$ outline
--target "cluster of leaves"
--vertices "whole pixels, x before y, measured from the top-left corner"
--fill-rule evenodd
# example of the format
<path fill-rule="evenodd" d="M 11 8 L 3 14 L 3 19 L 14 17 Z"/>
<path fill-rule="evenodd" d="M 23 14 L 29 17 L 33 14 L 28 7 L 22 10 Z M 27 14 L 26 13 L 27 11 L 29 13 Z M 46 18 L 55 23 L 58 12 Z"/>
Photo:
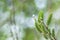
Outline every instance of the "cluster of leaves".
<path fill-rule="evenodd" d="M 45 25 L 44 20 L 44 12 L 42 11 L 40 11 L 38 16 L 38 20 L 35 19 L 35 25 L 38 31 L 43 34 L 43 36 L 47 39 L 56 40 L 55 36 L 55 32 L 53 28 L 52 30 L 52 32 L 48 26 L 50 25 L 52 18 L 52 13 L 50 14 L 46 23 Z"/>

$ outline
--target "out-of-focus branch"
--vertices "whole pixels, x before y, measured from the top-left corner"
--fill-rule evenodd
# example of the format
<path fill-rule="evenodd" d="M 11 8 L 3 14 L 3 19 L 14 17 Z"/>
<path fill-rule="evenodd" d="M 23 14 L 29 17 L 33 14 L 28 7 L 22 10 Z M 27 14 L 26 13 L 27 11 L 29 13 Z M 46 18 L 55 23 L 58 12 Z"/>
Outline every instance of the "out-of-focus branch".
<path fill-rule="evenodd" d="M 3 22 L 0 22 L 0 27 L 1 27 L 8 22 L 9 22 L 10 18 L 10 14 Z"/>

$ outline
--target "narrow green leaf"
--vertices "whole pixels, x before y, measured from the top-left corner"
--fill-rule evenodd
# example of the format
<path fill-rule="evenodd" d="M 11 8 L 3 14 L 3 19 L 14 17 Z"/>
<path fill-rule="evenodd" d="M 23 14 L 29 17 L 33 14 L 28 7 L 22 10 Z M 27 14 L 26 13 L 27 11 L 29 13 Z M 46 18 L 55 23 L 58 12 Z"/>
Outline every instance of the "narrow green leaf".
<path fill-rule="evenodd" d="M 46 30 L 45 24 L 42 23 L 44 33 L 48 33 L 47 28 Z"/>
<path fill-rule="evenodd" d="M 48 39 L 48 37 L 45 33 L 44 35 L 44 38 L 47 39 Z"/>
<path fill-rule="evenodd" d="M 38 18 L 39 23 L 41 21 L 39 20 L 43 20 L 44 12 L 43 11 L 39 11 Z"/>
<path fill-rule="evenodd" d="M 55 32 L 53 28 L 52 31 L 52 36 L 55 37 Z"/>
<path fill-rule="evenodd" d="M 52 17 L 52 13 L 51 13 L 48 18 L 47 23 L 48 26 L 51 22 Z"/>
<path fill-rule="evenodd" d="M 37 22 L 35 18 L 35 24 L 36 28 L 39 32 L 43 32 L 40 30 L 40 27 Z"/>
<path fill-rule="evenodd" d="M 46 29 L 45 31 L 45 26 L 41 23 L 40 25 L 43 33 L 47 33 Z"/>

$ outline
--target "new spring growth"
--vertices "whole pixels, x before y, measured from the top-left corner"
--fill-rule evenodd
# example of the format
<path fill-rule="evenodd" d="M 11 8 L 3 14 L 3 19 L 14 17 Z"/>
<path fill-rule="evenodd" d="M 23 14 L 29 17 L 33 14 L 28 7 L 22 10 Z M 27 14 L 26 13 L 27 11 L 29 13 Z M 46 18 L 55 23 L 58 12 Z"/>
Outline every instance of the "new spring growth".
<path fill-rule="evenodd" d="M 35 26 L 36 26 L 36 28 L 39 32 L 42 33 L 42 34 L 44 36 L 45 39 L 51 39 L 51 40 L 56 40 L 56 38 L 55 38 L 55 32 L 54 29 L 52 29 L 52 33 L 49 28 L 48 25 L 50 25 L 52 19 L 52 13 L 51 14 L 50 13 L 46 25 L 43 20 L 44 20 L 44 12 L 43 11 L 39 11 L 39 14 L 38 14 L 38 20 L 35 19 L 35 16 L 33 15 L 34 16 L 34 20 L 35 20 Z M 47 26 L 46 26 L 47 25 Z"/>

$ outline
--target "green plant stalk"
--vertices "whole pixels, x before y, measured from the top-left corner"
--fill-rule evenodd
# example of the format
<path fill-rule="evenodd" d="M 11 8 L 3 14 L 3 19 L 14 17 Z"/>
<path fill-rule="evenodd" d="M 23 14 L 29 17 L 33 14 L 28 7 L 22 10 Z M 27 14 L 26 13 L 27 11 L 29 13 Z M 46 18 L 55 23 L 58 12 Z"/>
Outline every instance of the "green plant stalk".
<path fill-rule="evenodd" d="M 52 13 L 49 16 L 46 25 L 43 20 L 44 19 L 44 12 L 43 11 L 39 11 L 38 20 L 37 21 L 38 23 L 36 23 L 37 25 L 36 28 L 39 29 L 41 31 L 41 33 L 43 33 L 43 35 L 47 39 L 50 38 L 51 40 L 56 40 L 56 38 L 55 38 L 55 33 L 54 30 L 52 30 L 52 34 L 49 28 L 48 28 L 48 25 L 51 23 L 51 19 L 52 19 Z M 38 25 L 40 25 L 38 26 Z M 38 28 L 37 27 L 38 27 Z"/>
<path fill-rule="evenodd" d="M 12 8 L 10 12 L 10 25 L 13 25 L 13 24 L 16 25 L 16 22 L 15 22 L 15 0 L 12 0 L 11 4 L 12 4 Z M 15 39 L 13 36 L 14 35 L 13 32 L 11 31 L 11 34 L 13 38 L 13 40 Z M 20 40 L 18 39 L 18 36 L 17 36 L 18 34 L 15 32 L 16 33 L 16 40 Z M 11 30 L 11 29 L 10 29 Z M 15 29 L 16 30 L 16 29 Z"/>
<path fill-rule="evenodd" d="M 52 40 L 56 40 L 55 35 L 54 37 L 50 34 L 52 33 L 48 31 L 48 26 L 46 25 L 45 24 L 41 19 L 41 23 L 47 28 L 45 29 L 49 32 L 46 34 L 50 35 L 50 39 Z"/>

